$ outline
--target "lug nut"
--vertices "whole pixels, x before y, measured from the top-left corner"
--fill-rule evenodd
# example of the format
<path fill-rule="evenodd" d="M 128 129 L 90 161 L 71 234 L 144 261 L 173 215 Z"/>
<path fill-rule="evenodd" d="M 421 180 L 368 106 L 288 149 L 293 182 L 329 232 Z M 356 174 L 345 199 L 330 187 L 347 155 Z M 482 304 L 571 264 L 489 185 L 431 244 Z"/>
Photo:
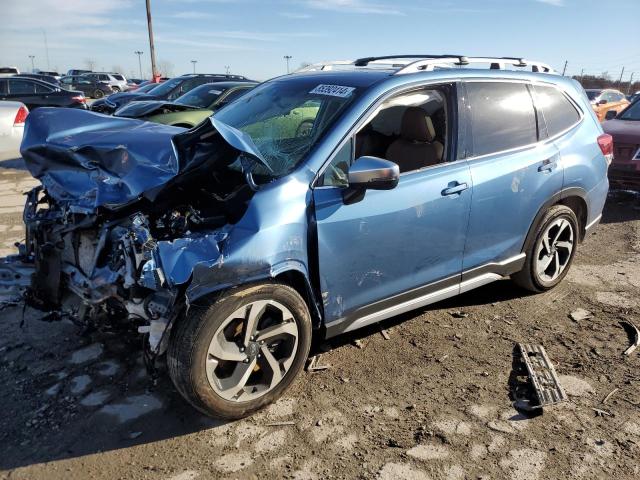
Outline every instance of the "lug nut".
<path fill-rule="evenodd" d="M 242 352 L 246 351 L 245 350 L 245 348 L 244 347 L 240 347 L 239 351 Z"/>

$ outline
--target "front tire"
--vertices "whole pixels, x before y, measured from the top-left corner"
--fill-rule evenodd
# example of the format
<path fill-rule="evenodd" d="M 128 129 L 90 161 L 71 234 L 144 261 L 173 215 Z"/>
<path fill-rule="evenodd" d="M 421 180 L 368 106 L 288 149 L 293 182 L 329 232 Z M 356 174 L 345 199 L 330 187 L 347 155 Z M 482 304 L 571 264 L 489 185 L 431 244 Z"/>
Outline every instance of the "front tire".
<path fill-rule="evenodd" d="M 112 89 L 114 93 L 118 93 L 122 91 L 121 90 L 120 88 L 116 86 L 112 86 Z"/>
<path fill-rule="evenodd" d="M 177 389 L 195 408 L 212 417 L 224 419 L 237 419 L 250 415 L 279 398 L 303 368 L 311 343 L 311 318 L 305 302 L 297 292 L 287 285 L 276 283 L 266 283 L 230 290 L 207 306 L 190 308 L 189 315 L 176 324 L 171 334 L 168 352 L 169 373 Z"/>
<path fill-rule="evenodd" d="M 555 205 L 548 210 L 540 222 L 535 233 L 534 240 L 526 252 L 526 259 L 523 269 L 511 277 L 516 284 L 528 290 L 535 292 L 541 292 L 551 289 L 561 282 L 568 272 L 574 257 L 578 243 L 579 235 L 578 221 L 574 211 L 565 205 Z"/>

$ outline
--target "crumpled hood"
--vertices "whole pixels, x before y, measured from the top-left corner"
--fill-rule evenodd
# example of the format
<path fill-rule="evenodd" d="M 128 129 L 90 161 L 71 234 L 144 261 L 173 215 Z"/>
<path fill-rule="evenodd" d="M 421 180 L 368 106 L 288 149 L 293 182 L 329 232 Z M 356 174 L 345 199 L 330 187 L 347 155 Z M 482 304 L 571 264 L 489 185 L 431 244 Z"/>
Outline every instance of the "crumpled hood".
<path fill-rule="evenodd" d="M 114 116 L 118 117 L 135 118 L 140 118 L 148 116 L 165 109 L 174 112 L 198 109 L 200 107 L 194 107 L 177 103 L 158 100 L 152 100 L 148 101 L 132 101 L 123 106 L 114 113 Z"/>
<path fill-rule="evenodd" d="M 220 162 L 233 163 L 241 152 L 269 168 L 250 138 L 232 127 L 212 120 L 193 130 L 130 119 L 110 117 L 79 109 L 51 108 L 38 108 L 27 117 L 21 151 L 29 172 L 42 183 L 51 197 L 60 203 L 67 204 L 75 211 L 92 212 L 98 207 L 113 209 L 143 197 L 153 200 L 161 188 L 181 174 L 204 164 L 212 166 Z M 180 151 L 185 153 L 178 157 Z"/>

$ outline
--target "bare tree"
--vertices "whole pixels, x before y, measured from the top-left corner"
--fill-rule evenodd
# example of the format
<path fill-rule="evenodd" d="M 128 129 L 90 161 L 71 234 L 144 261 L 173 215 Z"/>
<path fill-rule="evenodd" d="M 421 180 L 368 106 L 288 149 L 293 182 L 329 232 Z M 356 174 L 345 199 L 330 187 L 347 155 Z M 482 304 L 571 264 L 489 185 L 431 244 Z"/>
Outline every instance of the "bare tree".
<path fill-rule="evenodd" d="M 89 70 L 93 71 L 95 69 L 96 61 L 92 59 L 88 58 L 85 58 L 84 63 L 85 67 Z"/>
<path fill-rule="evenodd" d="M 174 69 L 175 67 L 173 63 L 169 61 L 165 60 L 160 60 L 158 63 L 158 73 L 162 76 L 166 77 L 170 77 L 174 76 Z"/>

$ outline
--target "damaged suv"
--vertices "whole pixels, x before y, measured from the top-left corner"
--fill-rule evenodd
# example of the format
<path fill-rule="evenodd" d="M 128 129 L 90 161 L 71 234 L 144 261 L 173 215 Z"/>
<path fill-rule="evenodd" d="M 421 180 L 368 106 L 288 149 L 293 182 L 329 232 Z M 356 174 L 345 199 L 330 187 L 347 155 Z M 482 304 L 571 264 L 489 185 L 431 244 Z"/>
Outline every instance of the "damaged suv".
<path fill-rule="evenodd" d="M 554 287 L 567 273 L 578 244 L 599 221 L 608 189 L 606 173 L 611 151 L 611 137 L 604 135 L 579 84 L 555 74 L 546 66 L 517 59 L 430 57 L 363 58 L 351 64 L 324 65 L 266 82 L 190 130 L 75 110 L 40 109 L 29 116 L 21 151 L 30 173 L 42 183 L 28 194 L 24 216 L 27 237 L 17 256 L 5 260 L 3 273 L 31 271 L 24 296 L 28 304 L 56 318 L 64 316 L 85 324 L 130 326 L 145 335 L 145 357 L 151 361 L 166 352 L 169 375 L 182 395 L 203 413 L 224 418 L 245 417 L 278 398 L 304 366 L 313 333 L 326 339 L 510 276 L 519 284 L 537 293 Z M 491 68 L 462 68 L 485 63 Z"/>

